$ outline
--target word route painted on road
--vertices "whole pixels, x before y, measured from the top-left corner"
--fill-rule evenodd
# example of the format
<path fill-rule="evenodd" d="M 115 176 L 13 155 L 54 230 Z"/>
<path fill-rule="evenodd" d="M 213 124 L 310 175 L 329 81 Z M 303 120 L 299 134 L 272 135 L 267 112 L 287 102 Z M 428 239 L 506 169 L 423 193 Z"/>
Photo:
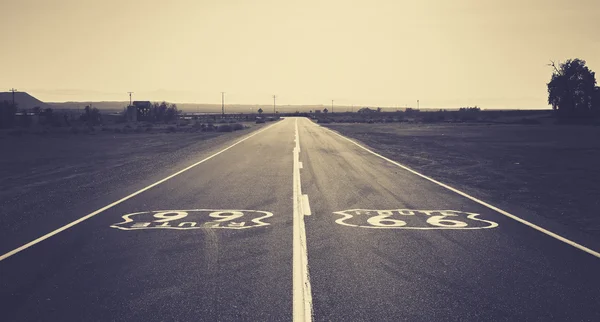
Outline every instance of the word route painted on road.
<path fill-rule="evenodd" d="M 212 228 L 217 229 L 245 229 L 271 225 L 263 220 L 274 215 L 272 213 L 264 211 L 248 210 L 225 210 L 203 209 L 196 209 L 194 210 L 169 210 L 138 212 L 124 215 L 122 217 L 124 221 L 110 226 L 110 227 L 125 230 L 166 229 L 179 230 L 202 229 Z"/>
<path fill-rule="evenodd" d="M 353 227 L 366 228 L 393 229 L 411 229 L 422 230 L 445 229 L 481 229 L 494 228 L 499 225 L 495 222 L 478 218 L 480 214 L 449 210 L 418 210 L 404 209 L 382 210 L 358 209 L 347 210 L 334 212 L 334 213 L 343 217 L 336 220 L 336 224 Z"/>

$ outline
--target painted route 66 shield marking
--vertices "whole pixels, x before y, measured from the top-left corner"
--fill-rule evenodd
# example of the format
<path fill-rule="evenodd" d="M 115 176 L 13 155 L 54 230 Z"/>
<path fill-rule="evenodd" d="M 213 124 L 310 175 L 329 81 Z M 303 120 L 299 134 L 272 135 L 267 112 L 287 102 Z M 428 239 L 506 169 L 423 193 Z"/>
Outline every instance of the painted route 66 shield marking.
<path fill-rule="evenodd" d="M 333 213 L 343 217 L 336 220 L 336 223 L 347 226 L 363 228 L 396 229 L 413 229 L 422 230 L 445 229 L 481 229 L 494 228 L 498 226 L 495 222 L 478 218 L 479 214 L 450 210 L 418 210 L 404 209 L 382 210 L 359 209 L 343 210 Z"/>
<path fill-rule="evenodd" d="M 248 210 L 224 210 L 202 209 L 195 209 L 193 210 L 167 210 L 140 212 L 123 215 L 122 217 L 124 221 L 110 226 L 110 227 L 125 230 L 164 229 L 181 230 L 213 228 L 220 229 L 245 229 L 271 225 L 263 220 L 274 215 L 272 213 L 264 211 Z"/>

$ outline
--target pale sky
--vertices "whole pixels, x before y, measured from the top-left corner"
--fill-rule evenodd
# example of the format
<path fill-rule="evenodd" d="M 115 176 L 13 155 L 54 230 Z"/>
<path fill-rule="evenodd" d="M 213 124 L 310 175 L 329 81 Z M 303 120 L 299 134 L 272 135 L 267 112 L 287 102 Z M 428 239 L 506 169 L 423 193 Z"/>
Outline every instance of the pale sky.
<path fill-rule="evenodd" d="M 234 104 L 271 104 L 273 94 L 278 95 L 278 104 L 327 104 L 365 106 L 414 106 L 419 99 L 422 107 L 447 108 L 476 105 L 486 108 L 548 108 L 546 86 L 552 71 L 546 64 L 551 60 L 563 61 L 569 58 L 583 58 L 600 76 L 600 1 L 596 0 L 403 0 L 331 1 L 237 0 L 0 0 L 0 40 L 0 92 L 15 87 L 45 101 L 128 100 L 128 91 L 135 92 L 134 99 L 198 103 L 220 103 L 222 90 L 226 92 L 226 102 Z"/>

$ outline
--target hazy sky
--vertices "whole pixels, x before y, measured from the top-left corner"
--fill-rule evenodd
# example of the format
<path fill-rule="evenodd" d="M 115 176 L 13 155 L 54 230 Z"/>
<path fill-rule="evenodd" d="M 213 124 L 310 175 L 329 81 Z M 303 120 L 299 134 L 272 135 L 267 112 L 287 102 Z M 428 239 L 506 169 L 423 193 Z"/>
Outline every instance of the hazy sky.
<path fill-rule="evenodd" d="M 360 1 L 342 0 L 320 1 L 246 0 L 0 0 L 0 39 L 0 91 L 16 88 L 48 101 L 128 100 L 127 91 L 135 91 L 134 99 L 211 103 L 221 102 L 221 91 L 225 91 L 227 103 L 269 104 L 276 93 L 280 104 L 331 104 L 366 106 L 412 106 L 419 99 L 422 107 L 454 107 L 478 105 L 484 108 L 547 108 L 546 84 L 551 76 L 548 61 L 579 57 L 586 60 L 591 69 L 600 72 L 600 0 L 376 0 Z"/>

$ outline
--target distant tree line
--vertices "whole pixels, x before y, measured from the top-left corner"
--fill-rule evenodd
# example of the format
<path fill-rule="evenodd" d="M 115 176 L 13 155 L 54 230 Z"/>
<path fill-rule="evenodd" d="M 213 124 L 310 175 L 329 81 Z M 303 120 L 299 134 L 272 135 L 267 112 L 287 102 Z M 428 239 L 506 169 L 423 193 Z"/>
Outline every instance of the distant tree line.
<path fill-rule="evenodd" d="M 596 84 L 595 73 L 586 66 L 585 60 L 577 59 L 570 59 L 558 66 L 552 61 L 550 65 L 554 70 L 550 81 L 547 85 L 548 89 L 548 102 L 557 113 L 560 118 L 600 117 L 600 89 Z"/>
<path fill-rule="evenodd" d="M 89 105 L 85 107 L 84 112 L 85 113 L 80 116 L 80 120 L 84 122 L 88 125 L 91 126 L 98 125 L 102 123 L 102 117 L 100 111 L 96 108 Z"/>
<path fill-rule="evenodd" d="M 17 102 L 13 104 L 11 101 L 2 101 L 0 104 L 0 128 L 11 128 L 16 126 L 21 127 L 30 127 L 33 123 L 33 118 L 36 117 L 39 125 L 48 125 L 56 127 L 60 127 L 64 125 L 71 126 L 67 113 L 55 113 L 52 108 L 43 108 L 36 106 L 30 109 L 24 109 L 19 111 Z M 98 125 L 102 123 L 102 118 L 99 110 L 90 106 L 86 106 L 83 114 L 78 118 L 83 122 L 89 126 Z"/>
<path fill-rule="evenodd" d="M 357 113 L 366 114 L 378 112 L 380 112 L 383 110 L 379 107 L 376 109 L 372 109 L 368 107 L 363 107 L 365 108 L 360 108 L 357 112 Z"/>
<path fill-rule="evenodd" d="M 153 103 L 147 108 L 142 109 L 138 115 L 138 120 L 142 121 L 153 122 L 168 122 L 176 120 L 178 115 L 180 112 L 178 109 L 176 104 L 170 104 L 164 101 L 160 103 L 156 102 Z"/>

